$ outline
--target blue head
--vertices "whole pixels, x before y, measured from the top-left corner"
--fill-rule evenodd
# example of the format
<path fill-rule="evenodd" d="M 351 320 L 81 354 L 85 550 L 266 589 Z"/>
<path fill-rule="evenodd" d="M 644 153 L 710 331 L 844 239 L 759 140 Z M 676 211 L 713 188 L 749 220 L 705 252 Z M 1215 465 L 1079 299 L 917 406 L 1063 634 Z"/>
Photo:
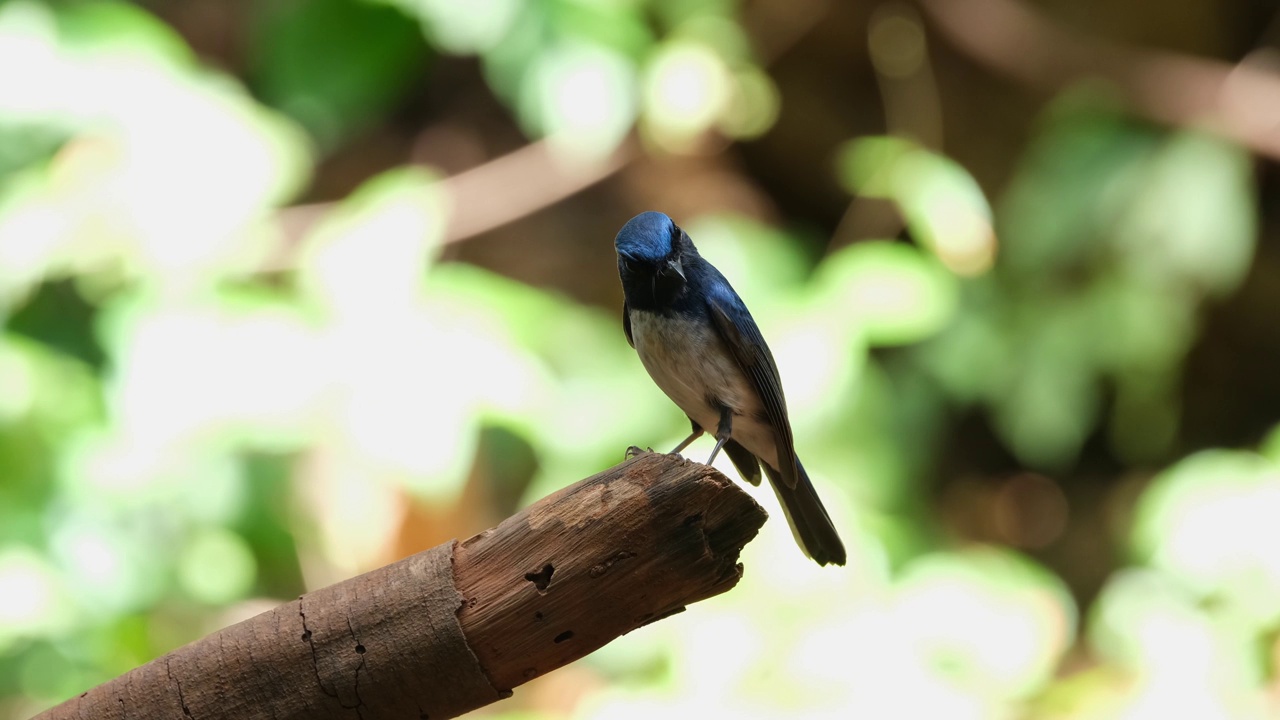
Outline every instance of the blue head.
<path fill-rule="evenodd" d="M 661 212 L 648 211 L 635 216 L 624 225 L 615 238 L 615 247 L 619 255 L 620 259 L 640 264 L 658 265 L 666 261 L 677 245 L 681 231 L 669 217 Z"/>
<path fill-rule="evenodd" d="M 615 247 L 618 253 L 619 271 L 628 302 L 633 307 L 646 309 L 663 306 L 671 302 L 683 292 L 686 282 L 682 259 L 687 254 L 697 254 L 688 238 L 669 216 L 659 212 L 649 211 L 635 216 L 624 225 L 615 238 Z"/>

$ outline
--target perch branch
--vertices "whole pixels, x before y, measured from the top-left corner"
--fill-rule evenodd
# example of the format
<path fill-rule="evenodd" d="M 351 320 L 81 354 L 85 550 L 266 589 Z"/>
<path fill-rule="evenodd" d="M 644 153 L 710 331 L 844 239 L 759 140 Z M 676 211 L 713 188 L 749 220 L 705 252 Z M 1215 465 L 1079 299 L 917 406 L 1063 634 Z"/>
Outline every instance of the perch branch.
<path fill-rule="evenodd" d="M 38 720 L 78 718 L 314 719 L 449 718 L 510 695 L 512 688 L 593 652 L 617 637 L 733 587 L 741 576 L 739 552 L 765 522 L 765 512 L 745 493 L 712 468 L 667 455 L 646 453 L 556 492 L 494 527 L 461 543 L 450 542 L 357 577 L 318 590 L 183 647 L 46 711 Z"/>

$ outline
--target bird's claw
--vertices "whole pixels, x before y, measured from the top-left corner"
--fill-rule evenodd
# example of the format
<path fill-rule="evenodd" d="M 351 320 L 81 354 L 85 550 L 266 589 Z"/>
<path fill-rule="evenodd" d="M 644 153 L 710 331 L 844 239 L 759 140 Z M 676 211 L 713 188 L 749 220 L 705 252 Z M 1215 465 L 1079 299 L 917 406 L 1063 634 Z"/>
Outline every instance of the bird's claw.
<path fill-rule="evenodd" d="M 652 448 L 645 449 L 635 446 L 631 446 L 626 450 L 624 458 L 629 459 L 634 458 L 646 453 L 653 453 Z"/>

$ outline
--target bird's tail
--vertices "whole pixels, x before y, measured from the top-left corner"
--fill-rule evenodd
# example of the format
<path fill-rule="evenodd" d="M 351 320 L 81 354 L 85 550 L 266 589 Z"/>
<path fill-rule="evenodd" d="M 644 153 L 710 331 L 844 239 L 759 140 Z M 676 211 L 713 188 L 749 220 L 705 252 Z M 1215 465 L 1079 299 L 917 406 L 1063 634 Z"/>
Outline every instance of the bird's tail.
<path fill-rule="evenodd" d="M 762 462 L 763 467 L 780 502 L 787 520 L 797 542 L 807 555 L 821 565 L 834 564 L 843 566 L 846 562 L 846 551 L 830 518 L 803 467 L 797 463 L 799 472 L 795 489 L 788 488 L 777 472 Z"/>

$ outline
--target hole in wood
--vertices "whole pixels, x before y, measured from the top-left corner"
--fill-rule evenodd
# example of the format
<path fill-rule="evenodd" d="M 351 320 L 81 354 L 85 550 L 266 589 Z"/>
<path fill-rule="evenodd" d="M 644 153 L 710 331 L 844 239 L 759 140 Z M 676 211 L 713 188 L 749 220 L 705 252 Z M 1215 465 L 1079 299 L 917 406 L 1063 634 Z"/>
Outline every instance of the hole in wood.
<path fill-rule="evenodd" d="M 549 585 L 554 572 L 554 568 L 552 564 L 548 563 L 539 571 L 525 574 L 525 579 L 530 582 L 534 583 L 536 589 L 540 591 L 545 591 Z"/>
<path fill-rule="evenodd" d="M 366 652 L 366 648 L 361 644 L 356 644 L 355 651 L 359 654 L 363 654 Z"/>
<path fill-rule="evenodd" d="M 567 640 L 571 639 L 574 635 L 573 631 L 568 630 L 561 633 L 554 638 L 554 642 L 558 644 Z"/>

